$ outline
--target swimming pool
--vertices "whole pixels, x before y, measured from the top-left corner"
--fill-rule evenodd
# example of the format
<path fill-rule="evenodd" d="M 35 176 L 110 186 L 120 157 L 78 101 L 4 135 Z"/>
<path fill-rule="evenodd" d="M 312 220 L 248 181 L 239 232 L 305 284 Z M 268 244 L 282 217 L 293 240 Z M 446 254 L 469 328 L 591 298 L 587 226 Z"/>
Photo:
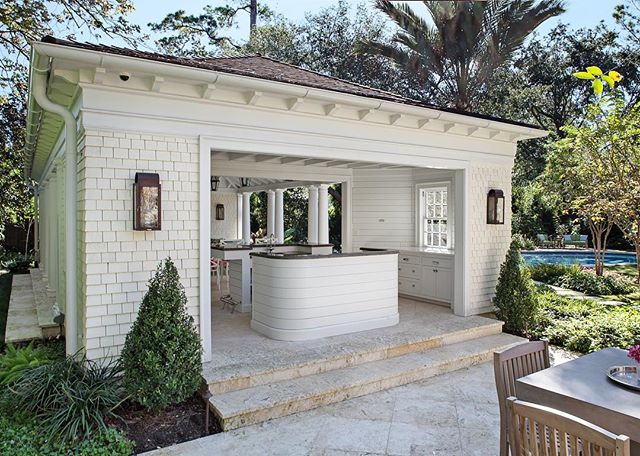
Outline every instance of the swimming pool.
<path fill-rule="evenodd" d="M 544 264 L 563 264 L 567 265 L 574 264 L 578 264 L 584 266 L 594 266 L 594 257 L 592 250 L 536 250 L 534 251 L 523 251 L 522 254 L 527 265 Z M 607 252 L 605 259 L 605 265 L 636 264 L 636 257 L 634 253 L 615 251 L 613 252 Z"/>

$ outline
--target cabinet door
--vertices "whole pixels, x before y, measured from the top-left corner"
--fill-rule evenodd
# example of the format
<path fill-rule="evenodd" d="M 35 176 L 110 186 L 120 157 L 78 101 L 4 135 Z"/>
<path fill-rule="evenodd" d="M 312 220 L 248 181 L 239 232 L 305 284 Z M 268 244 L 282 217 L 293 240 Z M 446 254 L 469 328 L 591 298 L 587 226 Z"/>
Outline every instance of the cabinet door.
<path fill-rule="evenodd" d="M 421 291 L 421 295 L 428 298 L 437 298 L 437 281 L 438 279 L 436 269 L 434 266 L 423 266 L 422 270 Z"/>
<path fill-rule="evenodd" d="M 453 270 L 444 268 L 436 268 L 436 293 L 435 298 L 441 301 L 451 302 L 453 297 Z"/>

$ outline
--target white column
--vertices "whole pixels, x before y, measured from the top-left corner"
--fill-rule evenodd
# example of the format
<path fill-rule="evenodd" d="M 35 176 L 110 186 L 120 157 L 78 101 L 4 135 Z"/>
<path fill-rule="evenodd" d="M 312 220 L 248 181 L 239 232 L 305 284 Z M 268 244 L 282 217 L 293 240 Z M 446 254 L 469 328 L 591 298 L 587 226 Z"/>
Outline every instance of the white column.
<path fill-rule="evenodd" d="M 244 244 L 251 244 L 250 215 L 250 199 L 251 193 L 247 192 L 242 194 L 243 198 L 242 209 L 242 238 Z"/>
<path fill-rule="evenodd" d="M 318 244 L 327 244 L 329 243 L 328 204 L 328 184 L 321 184 L 318 188 Z"/>
<path fill-rule="evenodd" d="M 48 204 L 49 208 L 48 221 L 48 258 L 47 262 L 48 276 L 48 287 L 50 291 L 55 291 L 58 283 L 57 278 L 58 267 L 57 252 L 58 239 L 57 232 L 57 212 L 53 209 L 56 207 L 57 199 L 57 182 L 56 175 L 52 175 L 50 179 Z"/>
<path fill-rule="evenodd" d="M 308 197 L 308 231 L 307 242 L 310 244 L 318 244 L 318 188 L 315 186 L 309 186 L 308 189 L 309 196 Z"/>
<path fill-rule="evenodd" d="M 284 189 L 276 189 L 275 194 L 275 231 L 276 243 L 280 244 L 284 244 L 284 216 L 283 197 Z"/>
<path fill-rule="evenodd" d="M 242 193 L 238 193 L 237 196 L 237 211 L 236 209 L 237 224 L 236 239 L 242 238 L 243 234 L 243 197 Z"/>
<path fill-rule="evenodd" d="M 39 234 L 40 238 L 39 247 L 41 250 L 39 254 L 39 266 L 42 272 L 44 278 L 46 278 L 47 271 L 46 270 L 47 240 L 46 242 L 47 224 L 46 214 L 47 206 L 46 204 L 47 190 L 46 182 L 40 188 L 39 214 L 40 220 L 40 232 Z"/>
<path fill-rule="evenodd" d="M 267 231 L 266 235 L 268 236 L 275 235 L 275 192 L 272 190 L 267 190 Z"/>

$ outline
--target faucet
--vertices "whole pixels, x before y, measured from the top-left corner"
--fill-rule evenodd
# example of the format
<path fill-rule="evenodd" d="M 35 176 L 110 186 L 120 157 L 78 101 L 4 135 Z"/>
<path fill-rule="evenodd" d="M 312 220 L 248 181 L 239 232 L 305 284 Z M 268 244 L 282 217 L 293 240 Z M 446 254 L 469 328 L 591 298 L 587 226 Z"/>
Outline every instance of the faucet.
<path fill-rule="evenodd" d="M 273 254 L 275 241 L 276 241 L 275 235 L 273 233 L 269 235 L 267 239 L 267 251 L 269 255 Z"/>

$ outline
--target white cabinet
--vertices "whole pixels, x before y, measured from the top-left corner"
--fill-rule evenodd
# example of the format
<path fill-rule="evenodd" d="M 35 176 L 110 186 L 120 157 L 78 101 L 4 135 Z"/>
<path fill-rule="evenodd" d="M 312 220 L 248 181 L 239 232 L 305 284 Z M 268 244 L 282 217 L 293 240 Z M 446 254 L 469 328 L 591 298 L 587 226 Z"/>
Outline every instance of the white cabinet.
<path fill-rule="evenodd" d="M 398 276 L 399 294 L 450 304 L 453 298 L 453 265 L 453 255 L 422 253 L 407 253 L 401 251 L 399 255 Z"/>

